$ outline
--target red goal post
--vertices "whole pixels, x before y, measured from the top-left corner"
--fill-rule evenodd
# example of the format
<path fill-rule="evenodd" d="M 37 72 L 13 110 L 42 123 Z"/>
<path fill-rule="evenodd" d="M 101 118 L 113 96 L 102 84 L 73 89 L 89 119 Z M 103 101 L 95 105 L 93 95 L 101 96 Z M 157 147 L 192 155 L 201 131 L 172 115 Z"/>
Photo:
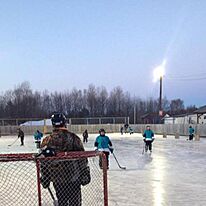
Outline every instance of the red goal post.
<path fill-rule="evenodd" d="M 49 162 L 49 165 L 53 165 L 57 164 L 58 166 L 55 168 L 57 172 L 61 171 L 60 168 L 63 164 L 68 169 L 68 165 L 74 162 L 81 162 L 84 160 L 88 160 L 88 165 L 90 169 L 91 181 L 84 186 L 80 186 L 81 190 L 80 194 L 81 202 L 82 206 L 87 205 L 108 206 L 107 170 L 106 159 L 104 154 L 100 152 L 90 151 L 86 151 L 82 152 L 73 152 L 61 153 L 54 157 L 41 157 L 35 158 L 33 154 L 29 153 L 21 154 L 0 154 L 0 205 L 21 206 L 25 205 L 30 206 L 41 206 L 58 205 L 57 202 L 61 200 L 57 198 L 57 193 L 60 194 L 58 197 L 63 196 L 58 190 L 58 187 L 56 187 L 54 182 L 50 181 L 50 192 L 47 188 L 43 188 L 42 184 L 40 179 L 42 175 L 42 168 L 43 162 Z M 103 169 L 99 169 L 99 160 L 100 156 L 103 160 Z M 68 205 L 75 205 L 72 198 Z M 68 179 L 65 180 L 70 181 L 73 177 L 68 174 Z M 64 180 L 65 175 L 62 177 L 60 177 L 60 183 L 63 178 Z M 69 192 L 73 191 L 76 192 L 74 188 Z M 60 189 L 62 184 L 59 184 Z"/>

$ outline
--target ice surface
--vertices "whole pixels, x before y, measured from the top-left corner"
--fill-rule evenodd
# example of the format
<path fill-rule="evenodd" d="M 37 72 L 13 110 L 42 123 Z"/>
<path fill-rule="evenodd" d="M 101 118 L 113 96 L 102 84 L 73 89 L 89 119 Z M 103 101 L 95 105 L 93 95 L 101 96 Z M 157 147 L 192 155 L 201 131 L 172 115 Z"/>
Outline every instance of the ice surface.
<path fill-rule="evenodd" d="M 110 157 L 110 170 L 108 171 L 109 199 L 109 205 L 114 206 L 190 206 L 206 206 L 206 140 L 204 139 L 197 141 L 190 142 L 185 140 L 188 137 L 181 137 L 180 139 L 176 139 L 172 136 L 165 139 L 160 136 L 156 136 L 156 139 L 153 145 L 153 151 L 152 155 L 146 154 L 142 155 L 143 145 L 141 134 L 135 134 L 131 135 L 127 134 L 122 135 L 118 134 L 108 134 L 112 141 L 114 146 L 114 150 L 115 154 L 118 159 L 120 164 L 127 167 L 126 171 L 119 169 L 112 155 Z M 17 153 L 34 152 L 36 151 L 34 142 L 32 136 L 25 136 L 25 146 L 21 147 L 19 139 L 13 146 L 9 147 L 7 145 L 12 143 L 16 137 L 0 137 L 0 153 Z M 96 134 L 89 135 L 89 142 L 85 146 L 86 150 L 94 149 L 93 145 Z"/>

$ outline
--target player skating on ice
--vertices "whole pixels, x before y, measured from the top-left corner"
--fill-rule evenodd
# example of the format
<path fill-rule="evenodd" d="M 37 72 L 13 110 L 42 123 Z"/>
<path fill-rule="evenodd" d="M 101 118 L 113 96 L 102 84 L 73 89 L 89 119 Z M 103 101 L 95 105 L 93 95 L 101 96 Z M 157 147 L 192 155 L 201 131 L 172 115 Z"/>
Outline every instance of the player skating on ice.
<path fill-rule="evenodd" d="M 97 150 L 102 152 L 106 155 L 107 163 L 107 169 L 109 169 L 109 156 L 110 152 L 113 153 L 112 143 L 108 136 L 105 135 L 105 133 L 106 133 L 104 129 L 100 129 L 99 131 L 99 135 L 96 139 L 94 145 L 97 149 Z M 99 164 L 99 165 L 102 170 L 103 167 L 102 162 L 102 158 L 100 155 Z"/>
<path fill-rule="evenodd" d="M 22 129 L 20 128 L 18 128 L 18 138 L 20 138 L 21 142 L 20 146 L 23 146 L 24 144 L 24 133 Z"/>
<path fill-rule="evenodd" d="M 149 151 L 147 150 L 149 149 L 151 155 L 152 151 L 152 144 L 154 140 L 154 133 L 150 128 L 150 126 L 147 126 L 145 131 L 144 132 L 143 137 L 145 138 L 143 139 L 145 143 L 145 152 Z"/>
<path fill-rule="evenodd" d="M 195 130 L 193 130 L 195 129 L 191 127 L 193 126 L 189 126 L 189 139 L 190 141 L 193 140 Z"/>
<path fill-rule="evenodd" d="M 40 147 L 42 136 L 43 138 L 43 132 L 42 134 L 39 130 L 36 130 L 35 134 L 34 132 L 34 138 L 37 150 L 38 150 L 38 153 L 42 152 L 41 151 Z"/>
<path fill-rule="evenodd" d="M 88 133 L 87 129 L 83 132 L 82 136 L 83 134 L 83 143 L 87 143 L 88 141 Z"/>

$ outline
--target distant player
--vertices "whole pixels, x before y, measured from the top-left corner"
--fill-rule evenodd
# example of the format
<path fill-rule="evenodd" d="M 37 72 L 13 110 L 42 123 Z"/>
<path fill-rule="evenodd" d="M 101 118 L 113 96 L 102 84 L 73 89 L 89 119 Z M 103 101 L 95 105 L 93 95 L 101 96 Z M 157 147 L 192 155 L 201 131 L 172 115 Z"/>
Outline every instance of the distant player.
<path fill-rule="evenodd" d="M 121 135 L 123 135 L 123 130 L 124 130 L 123 126 L 121 126 L 120 131 Z"/>
<path fill-rule="evenodd" d="M 145 143 L 145 152 L 149 151 L 148 150 L 149 148 L 151 154 L 152 152 L 152 144 L 154 140 L 154 133 L 150 128 L 150 126 L 147 126 L 145 131 L 144 132 L 143 137 L 145 138 L 143 139 Z"/>
<path fill-rule="evenodd" d="M 190 141 L 193 140 L 195 130 L 193 130 L 195 129 L 191 127 L 193 126 L 189 126 L 189 139 Z"/>
<path fill-rule="evenodd" d="M 19 137 L 21 142 L 20 146 L 23 146 L 24 144 L 24 132 L 20 129 L 22 128 L 18 128 L 18 139 Z"/>
<path fill-rule="evenodd" d="M 133 131 L 132 127 L 129 127 L 129 131 L 130 135 L 133 134 Z"/>
<path fill-rule="evenodd" d="M 112 143 L 108 136 L 105 135 L 105 133 L 106 133 L 104 129 L 100 129 L 99 132 L 100 135 L 96 138 L 94 145 L 97 149 L 98 151 L 102 151 L 106 156 L 107 162 L 107 169 L 109 169 L 109 156 L 110 152 L 113 153 Z M 103 167 L 102 162 L 102 158 L 100 157 L 99 161 L 99 165 L 102 170 Z"/>
<path fill-rule="evenodd" d="M 83 133 L 83 143 L 87 143 L 88 141 L 88 133 L 87 128 Z"/>
<path fill-rule="evenodd" d="M 43 136 L 43 132 L 42 134 L 39 130 L 36 130 L 35 134 L 34 132 L 34 138 L 38 152 L 42 151 L 40 149 L 41 140 Z"/>
<path fill-rule="evenodd" d="M 127 132 L 127 130 L 129 126 L 128 123 L 125 123 L 124 127 L 125 131 L 125 135 Z"/>

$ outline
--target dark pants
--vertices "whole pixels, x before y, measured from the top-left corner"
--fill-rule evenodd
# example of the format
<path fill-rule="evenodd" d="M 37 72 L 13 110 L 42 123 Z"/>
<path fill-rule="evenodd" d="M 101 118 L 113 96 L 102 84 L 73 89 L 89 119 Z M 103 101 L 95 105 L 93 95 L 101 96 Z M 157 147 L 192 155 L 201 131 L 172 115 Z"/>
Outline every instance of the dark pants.
<path fill-rule="evenodd" d="M 107 152 L 104 151 L 103 153 L 106 155 L 106 159 L 107 163 L 106 161 L 107 165 L 107 168 L 109 168 L 109 154 L 111 153 Z M 103 167 L 102 160 L 102 156 L 100 156 L 99 159 L 99 165 L 102 170 Z"/>
<path fill-rule="evenodd" d="M 151 152 L 152 150 L 152 141 L 145 141 L 145 150 L 147 153 L 148 147 Z"/>
<path fill-rule="evenodd" d="M 76 182 L 72 183 L 62 184 L 58 182 L 57 183 L 53 183 L 56 193 L 56 194 L 58 201 L 58 206 L 81 206 L 81 186 L 80 184 Z"/>
<path fill-rule="evenodd" d="M 83 143 L 87 143 L 88 141 L 88 137 L 83 137 Z"/>
<path fill-rule="evenodd" d="M 39 140 L 35 141 L 36 145 L 36 148 L 39 149 L 41 144 L 41 142 L 42 141 Z"/>
<path fill-rule="evenodd" d="M 192 134 L 189 135 L 189 140 L 193 140 L 194 135 Z"/>
<path fill-rule="evenodd" d="M 21 145 L 24 145 L 24 136 L 22 136 L 20 137 L 21 143 Z"/>

